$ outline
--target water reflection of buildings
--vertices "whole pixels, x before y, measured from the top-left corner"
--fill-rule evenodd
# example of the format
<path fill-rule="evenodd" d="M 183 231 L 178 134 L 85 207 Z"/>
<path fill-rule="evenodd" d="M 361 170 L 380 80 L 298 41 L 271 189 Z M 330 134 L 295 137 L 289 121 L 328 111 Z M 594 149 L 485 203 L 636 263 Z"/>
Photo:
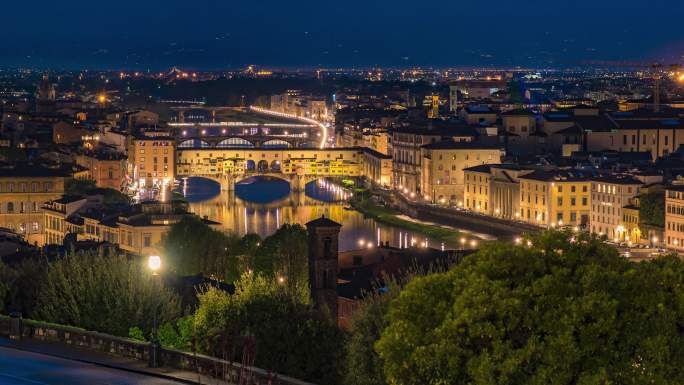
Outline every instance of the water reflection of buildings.
<path fill-rule="evenodd" d="M 405 247 L 427 245 L 438 248 L 442 243 L 396 228 L 376 223 L 372 218 L 366 218 L 357 211 L 346 209 L 347 204 L 343 196 L 339 196 L 326 194 L 325 199 L 334 200 L 329 202 L 313 198 L 304 192 L 288 194 L 285 198 L 267 203 L 254 203 L 242 199 L 233 192 L 222 192 L 200 202 L 190 203 L 190 210 L 198 215 L 221 223 L 226 231 L 242 235 L 249 233 L 256 233 L 263 237 L 270 235 L 285 223 L 297 223 L 302 225 L 323 215 L 342 225 L 339 242 L 340 250 L 344 251 L 358 249 L 364 247 L 376 247 L 387 242 L 396 247 Z M 309 189 L 309 193 L 319 198 L 321 185 L 314 192 Z M 269 183 L 264 182 L 263 189 L 273 188 Z M 363 240 L 363 246 L 359 245 Z"/>

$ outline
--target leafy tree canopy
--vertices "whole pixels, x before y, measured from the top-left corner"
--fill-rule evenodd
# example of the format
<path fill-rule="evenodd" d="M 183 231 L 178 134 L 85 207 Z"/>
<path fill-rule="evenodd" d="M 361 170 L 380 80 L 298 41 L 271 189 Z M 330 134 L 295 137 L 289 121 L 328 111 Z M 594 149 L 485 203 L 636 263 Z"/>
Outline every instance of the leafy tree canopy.
<path fill-rule="evenodd" d="M 175 319 L 180 315 L 179 297 L 164 287 L 160 279 L 155 279 L 141 260 L 135 259 L 130 260 L 120 255 L 101 256 L 94 253 L 73 253 L 49 265 L 44 280 L 41 284 L 34 314 L 35 318 L 46 321 L 75 326 L 91 330 L 127 337 L 130 328 L 137 326 L 149 334 L 156 311 L 159 325 Z"/>
<path fill-rule="evenodd" d="M 653 226 L 664 227 L 665 221 L 665 198 L 663 192 L 656 192 L 654 193 L 644 194 L 639 197 L 639 212 L 640 224 L 651 225 Z"/>
<path fill-rule="evenodd" d="M 375 347 L 384 362 L 384 371 L 390 384 L 669 384 L 683 382 L 684 343 L 681 327 L 684 316 L 684 263 L 674 257 L 664 257 L 651 262 L 633 263 L 619 256 L 616 250 L 589 236 L 547 231 L 532 240 L 532 247 L 499 243 L 487 246 L 447 272 L 414 279 L 391 304 L 387 318 L 388 323 Z"/>
<path fill-rule="evenodd" d="M 307 304 L 298 302 L 287 294 L 285 284 L 264 275 L 245 273 L 236 284 L 236 293 L 232 295 L 210 288 L 200 295 L 200 305 L 194 316 L 195 331 L 200 349 L 208 354 L 240 360 L 243 337 L 252 337 L 256 342 L 256 356 L 255 365 L 268 370 L 323 384 L 334 384 L 338 382 L 339 365 L 342 361 L 343 347 L 343 336 L 335 322 L 324 317 Z"/>

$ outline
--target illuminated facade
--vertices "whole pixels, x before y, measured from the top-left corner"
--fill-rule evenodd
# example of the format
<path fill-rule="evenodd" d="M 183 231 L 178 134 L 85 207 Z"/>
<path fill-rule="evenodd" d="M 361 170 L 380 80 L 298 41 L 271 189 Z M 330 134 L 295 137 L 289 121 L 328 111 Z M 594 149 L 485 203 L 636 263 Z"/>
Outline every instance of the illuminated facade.
<path fill-rule="evenodd" d="M 640 193 L 640 187 L 644 184 L 632 177 L 605 176 L 601 177 L 592 178 L 591 185 L 591 216 L 590 229 L 593 234 L 606 235 L 608 239 L 621 242 L 634 241 L 628 230 L 624 221 L 624 207 L 629 205 L 632 199 Z"/>
<path fill-rule="evenodd" d="M 591 182 L 588 178 L 580 173 L 566 172 L 560 172 L 535 171 L 528 174 L 520 176 L 520 208 L 519 219 L 532 224 L 551 227 L 568 225 L 573 226 L 588 225 L 590 216 Z"/>
<path fill-rule="evenodd" d="M 535 171 L 531 169 L 512 164 L 493 164 L 472 167 L 464 170 L 466 186 L 462 207 L 477 212 L 496 217 L 512 220 L 517 220 L 520 216 L 520 177 Z"/>
<path fill-rule="evenodd" d="M 175 142 L 173 138 L 165 136 L 157 137 L 139 137 L 132 140 L 128 151 L 129 175 L 133 175 L 133 180 L 142 187 L 146 186 L 159 185 L 173 181 L 176 174 L 176 166 L 174 146 Z"/>
<path fill-rule="evenodd" d="M 64 192 L 65 180 L 71 176 L 64 172 L 37 166 L 27 165 L 19 165 L 14 167 L 0 168 L 0 226 L 14 231 L 23 236 L 26 241 L 32 244 L 43 245 L 45 240 L 44 217 L 42 207 L 46 202 L 60 198 Z"/>
<path fill-rule="evenodd" d="M 127 168 L 125 156 L 118 154 L 90 153 L 83 153 L 75 156 L 75 160 L 78 165 L 87 169 L 88 179 L 95 181 L 97 187 L 120 190 L 126 182 L 127 176 L 126 170 Z"/>
<path fill-rule="evenodd" d="M 434 202 L 449 201 L 452 205 L 463 201 L 465 189 L 465 178 L 464 169 L 485 164 L 496 164 L 501 162 L 502 151 L 498 147 L 483 145 L 471 142 L 442 141 L 422 147 L 422 170 L 420 174 L 423 197 Z"/>
<path fill-rule="evenodd" d="M 665 194 L 665 228 L 664 241 L 667 248 L 680 252 L 684 251 L 684 185 L 674 185 L 667 187 Z"/>

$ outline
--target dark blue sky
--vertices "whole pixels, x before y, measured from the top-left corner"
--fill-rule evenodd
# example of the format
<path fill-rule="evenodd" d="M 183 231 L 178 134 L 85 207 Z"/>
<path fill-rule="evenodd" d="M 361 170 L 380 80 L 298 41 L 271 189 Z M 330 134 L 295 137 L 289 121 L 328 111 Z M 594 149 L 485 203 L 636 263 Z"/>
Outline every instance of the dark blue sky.
<path fill-rule="evenodd" d="M 430 1 L 324 0 L 242 0 L 136 0 L 99 1 L 65 0 L 3 0 L 1 7 L 0 66 L 28 66 L 32 67 L 161 69 L 175 65 L 200 69 L 217 69 L 239 67 L 250 63 L 281 67 L 412 65 L 457 66 L 487 65 L 498 66 L 569 66 L 600 60 L 650 60 L 681 61 L 684 53 L 684 0 L 490 0 L 434 0 Z"/>

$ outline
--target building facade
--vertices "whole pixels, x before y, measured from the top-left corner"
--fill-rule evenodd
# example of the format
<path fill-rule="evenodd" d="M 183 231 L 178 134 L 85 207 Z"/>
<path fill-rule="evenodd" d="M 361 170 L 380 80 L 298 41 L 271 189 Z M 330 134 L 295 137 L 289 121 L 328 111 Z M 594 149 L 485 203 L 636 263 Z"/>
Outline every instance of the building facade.
<path fill-rule="evenodd" d="M 680 252 L 684 251 L 684 185 L 674 185 L 666 188 L 665 195 L 665 226 L 664 243 L 667 248 Z"/>
<path fill-rule="evenodd" d="M 175 141 L 172 137 L 164 136 L 156 137 L 139 137 L 132 139 L 128 154 L 128 172 L 136 183 L 141 187 L 172 183 L 176 175 L 175 147 Z"/>
<path fill-rule="evenodd" d="M 625 242 L 633 240 L 625 222 L 625 207 L 631 204 L 631 200 L 640 193 L 640 187 L 644 184 L 630 176 L 623 177 L 617 176 L 601 176 L 592 178 L 591 185 L 591 214 L 590 231 L 595 234 L 606 235 L 608 239 L 621 242 Z"/>
<path fill-rule="evenodd" d="M 25 164 L 0 168 L 0 226 L 13 231 L 22 236 L 27 242 L 41 246 L 45 241 L 45 224 L 42 206 L 46 202 L 60 198 L 64 194 L 65 182 L 71 175 L 60 170 Z"/>
<path fill-rule="evenodd" d="M 433 202 L 441 202 L 446 201 L 452 204 L 463 203 L 465 190 L 465 175 L 464 170 L 477 165 L 492 164 L 497 164 L 501 162 L 502 151 L 497 146 L 490 146 L 469 142 L 457 142 L 449 140 L 422 146 L 421 188 L 422 196 Z M 483 205 L 481 209 L 486 210 Z"/>
<path fill-rule="evenodd" d="M 590 194 L 591 184 L 589 178 L 578 172 L 554 171 L 535 171 L 528 174 L 520 176 L 520 208 L 519 219 L 528 223 L 549 227 L 564 226 L 585 226 L 589 224 L 591 192 Z"/>

